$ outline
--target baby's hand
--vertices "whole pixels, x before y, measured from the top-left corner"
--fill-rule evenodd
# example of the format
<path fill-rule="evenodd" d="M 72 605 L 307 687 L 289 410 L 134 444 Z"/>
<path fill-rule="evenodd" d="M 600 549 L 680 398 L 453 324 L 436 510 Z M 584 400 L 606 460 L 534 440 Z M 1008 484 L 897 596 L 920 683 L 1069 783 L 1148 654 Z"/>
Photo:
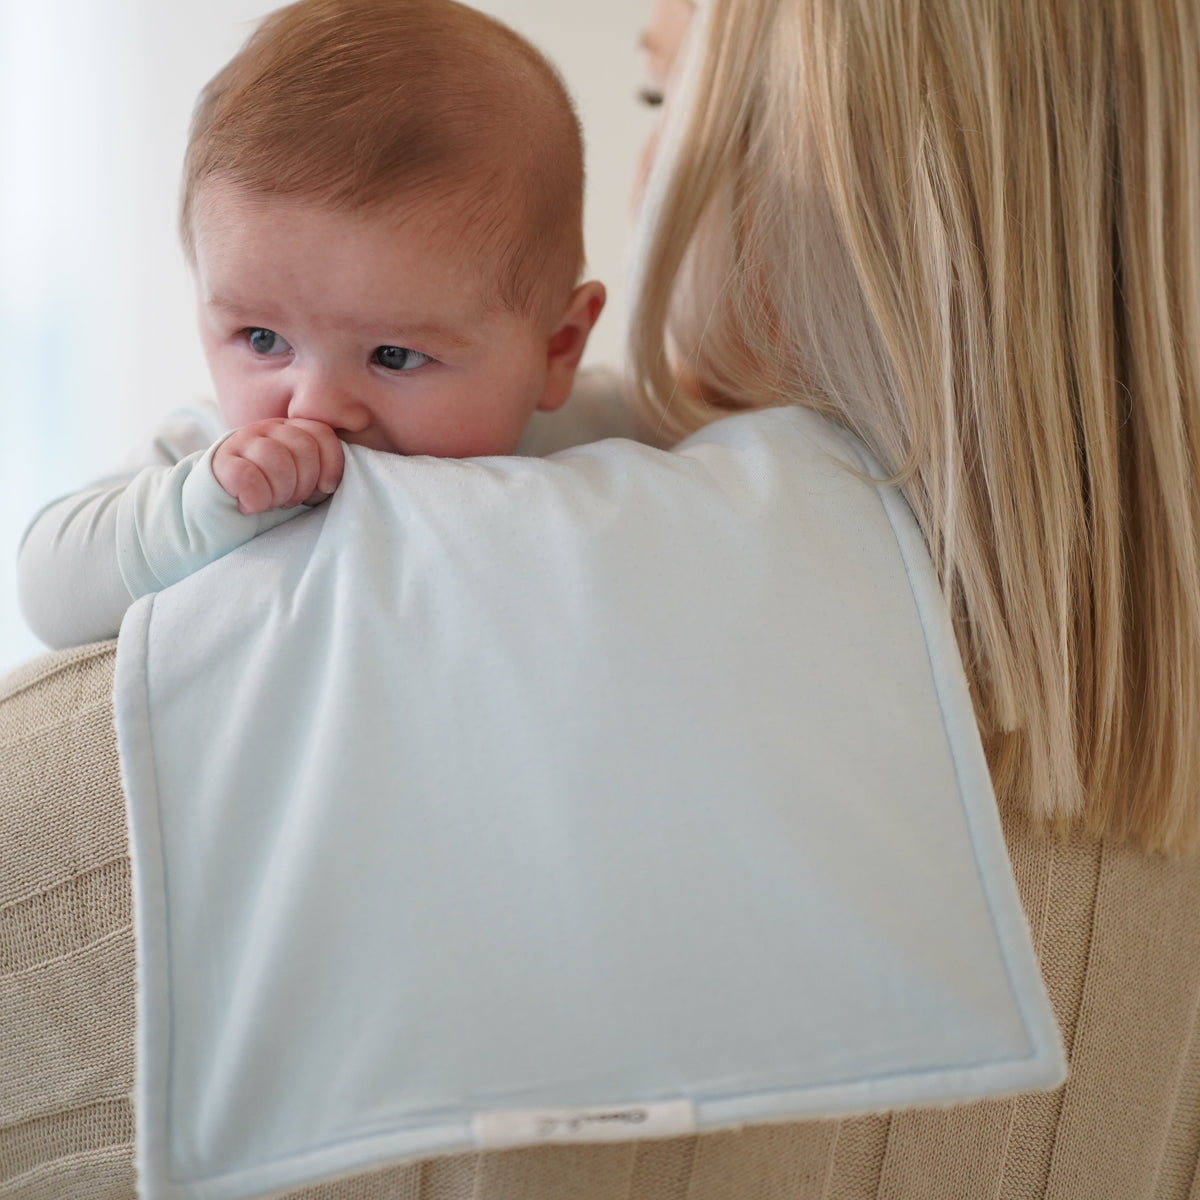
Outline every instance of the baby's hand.
<path fill-rule="evenodd" d="M 250 515 L 277 508 L 289 508 L 301 503 L 316 504 L 332 493 L 340 483 L 344 462 L 342 446 L 332 428 L 323 422 L 300 418 L 278 418 L 259 421 L 237 430 L 220 444 L 212 458 L 212 471 L 221 488 L 238 501 L 239 512 Z"/>

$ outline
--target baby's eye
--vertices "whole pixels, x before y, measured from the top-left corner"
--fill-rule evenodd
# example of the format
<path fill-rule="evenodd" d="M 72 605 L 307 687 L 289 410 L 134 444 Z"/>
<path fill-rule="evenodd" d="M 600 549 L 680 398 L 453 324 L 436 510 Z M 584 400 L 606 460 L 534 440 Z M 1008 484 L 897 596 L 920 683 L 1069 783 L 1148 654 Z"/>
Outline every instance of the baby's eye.
<path fill-rule="evenodd" d="M 381 366 L 389 370 L 398 371 L 411 371 L 431 361 L 432 357 L 413 350 L 395 346 L 381 346 L 374 351 L 373 358 Z"/>
<path fill-rule="evenodd" d="M 252 350 L 257 354 L 263 356 L 277 356 L 287 353 L 291 348 L 288 342 L 273 331 L 263 328 L 252 328 L 245 331 L 248 342 Z"/>

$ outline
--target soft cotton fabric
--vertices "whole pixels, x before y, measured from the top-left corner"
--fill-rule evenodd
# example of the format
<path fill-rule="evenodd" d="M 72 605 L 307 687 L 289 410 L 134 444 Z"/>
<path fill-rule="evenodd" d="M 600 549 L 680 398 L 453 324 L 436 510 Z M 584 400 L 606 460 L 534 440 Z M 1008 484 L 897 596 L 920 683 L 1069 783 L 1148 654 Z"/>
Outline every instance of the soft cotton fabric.
<path fill-rule="evenodd" d="M 668 454 L 617 440 L 532 460 L 405 460 L 350 447 L 344 482 L 328 505 L 262 537 L 129 611 L 117 656 L 117 720 L 131 827 L 139 954 L 138 1138 L 144 1196 L 234 1198 L 383 1163 L 471 1146 L 482 1113 L 689 1103 L 697 1128 L 948 1101 L 1055 1085 L 1063 1076 L 1062 1054 L 1014 888 L 960 663 L 920 536 L 899 497 L 849 470 L 871 467 L 856 445 L 812 414 L 789 408 L 718 422 Z"/>

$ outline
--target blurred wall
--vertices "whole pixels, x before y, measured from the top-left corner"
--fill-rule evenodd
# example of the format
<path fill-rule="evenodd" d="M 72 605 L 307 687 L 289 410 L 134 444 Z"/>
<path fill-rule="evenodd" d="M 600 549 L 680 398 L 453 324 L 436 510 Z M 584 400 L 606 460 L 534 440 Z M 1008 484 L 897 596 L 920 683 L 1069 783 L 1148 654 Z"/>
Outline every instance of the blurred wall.
<path fill-rule="evenodd" d="M 208 391 L 208 380 L 194 332 L 191 291 L 175 235 L 177 180 L 191 108 L 199 88 L 234 51 L 270 3 L 248 0 L 0 0 L 0 404 L 4 433 L 0 441 L 4 494 L 0 515 L 0 672 L 42 649 L 17 616 L 13 564 L 20 531 L 42 503 L 114 468 L 142 434 L 174 407 Z M 587 238 L 589 273 L 609 285 L 610 304 L 593 337 L 587 361 L 620 364 L 626 304 L 621 275 L 634 163 L 654 117 L 635 100 L 643 79 L 635 42 L 650 0 L 480 0 L 477 6 L 501 18 L 536 43 L 558 64 L 578 104 L 588 146 Z"/>

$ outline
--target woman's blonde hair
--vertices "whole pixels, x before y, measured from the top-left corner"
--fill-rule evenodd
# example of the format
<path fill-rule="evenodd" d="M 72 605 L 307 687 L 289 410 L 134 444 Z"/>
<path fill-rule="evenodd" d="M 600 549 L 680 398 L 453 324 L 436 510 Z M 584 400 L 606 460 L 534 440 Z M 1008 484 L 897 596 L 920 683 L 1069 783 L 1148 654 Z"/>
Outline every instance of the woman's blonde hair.
<path fill-rule="evenodd" d="M 713 0 L 698 83 L 653 242 L 634 324 L 633 365 L 648 414 L 669 434 L 682 435 L 731 410 L 792 402 L 814 407 L 852 428 L 892 472 L 919 520 L 949 599 L 1000 801 L 1021 803 L 1041 826 L 1137 838 L 1146 848 L 1179 851 L 1200 848 L 1200 6 L 1184 0 Z"/>

